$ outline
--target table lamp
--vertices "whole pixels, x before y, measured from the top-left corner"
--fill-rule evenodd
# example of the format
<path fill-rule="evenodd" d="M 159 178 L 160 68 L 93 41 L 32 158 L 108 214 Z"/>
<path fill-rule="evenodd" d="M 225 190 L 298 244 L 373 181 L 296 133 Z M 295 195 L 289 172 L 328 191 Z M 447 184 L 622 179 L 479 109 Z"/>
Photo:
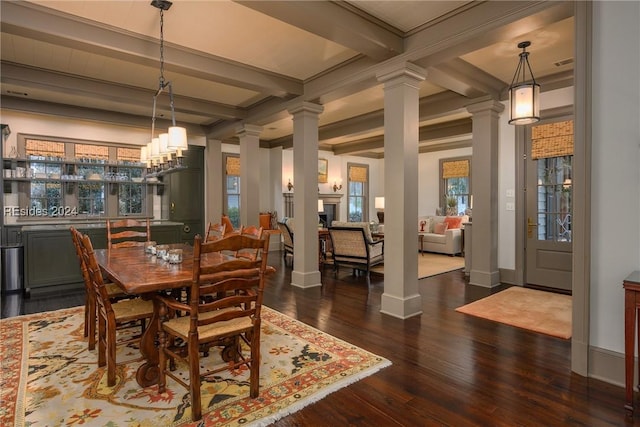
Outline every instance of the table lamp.
<path fill-rule="evenodd" d="M 375 208 L 378 209 L 377 216 L 380 224 L 384 224 L 384 197 L 375 197 Z"/>
<path fill-rule="evenodd" d="M 323 200 L 319 199 L 318 202 L 318 213 L 324 212 L 324 207 Z M 319 225 L 323 225 L 323 223 L 320 217 L 320 215 L 318 215 L 318 223 Z"/>

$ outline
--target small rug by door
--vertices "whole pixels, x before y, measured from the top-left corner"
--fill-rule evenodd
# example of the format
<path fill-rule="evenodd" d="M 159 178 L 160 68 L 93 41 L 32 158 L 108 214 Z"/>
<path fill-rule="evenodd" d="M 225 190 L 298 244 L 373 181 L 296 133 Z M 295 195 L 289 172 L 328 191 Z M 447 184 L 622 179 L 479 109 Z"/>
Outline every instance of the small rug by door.
<path fill-rule="evenodd" d="M 418 253 L 418 278 L 420 279 L 433 276 L 444 273 L 464 268 L 464 257 L 456 256 L 451 256 L 444 254 L 439 254 L 426 252 L 423 254 Z M 382 264 L 372 268 L 371 271 L 380 274 L 384 274 L 384 265 Z"/>
<path fill-rule="evenodd" d="M 203 424 L 191 423 L 190 403 L 186 389 L 168 378 L 168 392 L 159 396 L 156 386 L 141 388 L 135 380 L 136 370 L 141 362 L 132 360 L 141 356 L 137 348 L 119 346 L 117 361 L 130 361 L 117 367 L 117 381 L 114 387 L 106 387 L 106 369 L 97 367 L 97 351 L 88 351 L 86 342 L 83 338 L 83 307 L 61 310 L 0 320 L 0 402 L 0 426 L 74 426 L 79 425 L 102 426 L 213 426 L 266 425 L 326 396 L 391 364 L 388 360 L 324 333 L 267 307 L 263 307 L 260 394 L 255 400 L 248 397 L 248 372 L 245 368 L 221 373 L 202 381 Z M 218 351 L 211 351 L 209 357 L 201 359 L 201 363 L 209 363 L 211 358 L 219 358 Z M 178 371 L 187 377 L 188 367 L 178 364 Z"/>
<path fill-rule="evenodd" d="M 561 338 L 567 339 L 571 337 L 572 327 L 572 300 L 571 296 L 514 286 L 505 290 L 455 309 L 459 312 L 526 329 Z"/>

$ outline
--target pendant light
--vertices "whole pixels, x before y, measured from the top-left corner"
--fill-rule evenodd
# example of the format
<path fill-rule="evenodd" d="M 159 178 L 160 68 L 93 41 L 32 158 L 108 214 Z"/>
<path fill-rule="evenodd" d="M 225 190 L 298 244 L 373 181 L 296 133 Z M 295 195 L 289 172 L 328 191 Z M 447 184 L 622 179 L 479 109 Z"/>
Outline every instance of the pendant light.
<path fill-rule="evenodd" d="M 153 172 L 148 175 L 154 176 L 175 170 L 183 168 L 182 161 L 182 152 L 188 149 L 186 128 L 176 125 L 174 106 L 174 100 L 171 81 L 165 81 L 164 74 L 164 11 L 168 10 L 171 6 L 173 2 L 166 0 L 152 0 L 151 5 L 160 10 L 160 72 L 158 89 L 153 98 L 152 122 L 151 131 L 151 147 L 147 149 L 146 158 L 153 156 Z M 169 94 L 171 118 L 172 124 L 167 131 L 155 136 L 156 109 L 158 96 L 163 93 L 167 89 Z M 172 160 L 172 153 L 176 153 L 176 162 Z"/>
<path fill-rule="evenodd" d="M 509 124 L 518 125 L 532 124 L 540 120 L 539 106 L 540 86 L 536 82 L 531 69 L 528 58 L 529 54 L 525 49 L 532 44 L 528 41 L 524 41 L 517 45 L 522 51 L 519 55 L 519 62 L 509 89 L 510 111 L 510 115 Z"/>

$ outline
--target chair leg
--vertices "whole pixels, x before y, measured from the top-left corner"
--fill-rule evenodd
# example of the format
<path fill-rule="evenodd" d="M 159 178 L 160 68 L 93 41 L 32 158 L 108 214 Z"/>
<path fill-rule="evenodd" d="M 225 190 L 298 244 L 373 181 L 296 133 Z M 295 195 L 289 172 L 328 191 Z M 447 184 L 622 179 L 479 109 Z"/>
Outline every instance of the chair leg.
<path fill-rule="evenodd" d="M 88 295 L 87 300 L 86 310 L 87 310 L 86 316 L 86 320 L 85 328 L 87 332 L 88 340 L 88 350 L 95 350 L 96 338 L 96 322 L 97 324 L 96 312 L 97 308 L 95 299 L 89 296 Z"/>
<path fill-rule="evenodd" d="M 100 367 L 105 366 L 106 362 L 106 324 L 105 320 L 101 314 L 98 319 L 98 366 Z"/>
<path fill-rule="evenodd" d="M 89 296 L 87 295 L 85 300 L 84 313 L 84 327 L 83 336 L 88 338 L 89 334 Z"/>
<path fill-rule="evenodd" d="M 192 413 L 192 421 L 199 421 L 202 417 L 201 399 L 200 386 L 199 361 L 199 346 L 197 341 L 193 337 L 189 337 L 188 347 L 189 365 L 189 371 L 190 381 L 189 379 Z"/>
<path fill-rule="evenodd" d="M 250 397 L 255 398 L 259 396 L 259 382 L 260 352 L 260 325 L 258 324 L 257 328 L 254 327 L 251 336 L 251 353 L 250 376 Z"/>
<path fill-rule="evenodd" d="M 115 322 L 108 321 L 108 325 L 106 333 L 106 342 L 107 364 L 107 385 L 110 387 L 114 386 L 116 381 L 116 330 L 115 332 L 116 327 Z"/>

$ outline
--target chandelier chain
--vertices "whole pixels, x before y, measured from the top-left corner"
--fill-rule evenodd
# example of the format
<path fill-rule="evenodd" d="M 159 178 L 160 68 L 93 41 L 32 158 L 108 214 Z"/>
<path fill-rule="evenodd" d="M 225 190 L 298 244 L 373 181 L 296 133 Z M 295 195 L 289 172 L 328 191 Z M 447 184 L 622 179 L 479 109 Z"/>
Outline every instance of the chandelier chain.
<path fill-rule="evenodd" d="M 160 79 L 160 89 L 164 88 L 164 43 L 163 28 L 164 24 L 163 13 L 164 12 L 161 8 L 160 13 Z"/>

